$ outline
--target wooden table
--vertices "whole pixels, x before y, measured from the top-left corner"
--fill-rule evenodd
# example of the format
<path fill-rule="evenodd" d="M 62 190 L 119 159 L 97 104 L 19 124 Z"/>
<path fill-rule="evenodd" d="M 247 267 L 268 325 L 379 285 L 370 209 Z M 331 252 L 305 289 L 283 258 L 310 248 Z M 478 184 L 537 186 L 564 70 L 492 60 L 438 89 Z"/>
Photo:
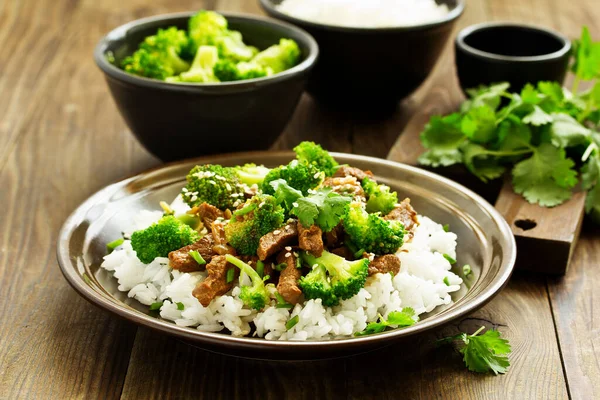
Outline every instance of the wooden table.
<path fill-rule="evenodd" d="M 100 0 L 0 0 L 0 207 L 0 373 L 0 398 L 189 398 L 395 398 L 600 399 L 600 308 L 594 287 L 600 284 L 600 238 L 596 227 L 586 224 L 567 277 L 556 278 L 516 273 L 505 290 L 485 308 L 447 330 L 470 329 L 478 325 L 495 326 L 512 342 L 513 350 L 509 374 L 498 377 L 472 374 L 463 367 L 460 355 L 450 348 L 436 349 L 430 344 L 441 332 L 371 354 L 346 359 L 309 363 L 277 363 L 238 359 L 211 354 L 121 320 L 97 309 L 78 296 L 62 277 L 55 258 L 56 233 L 68 214 L 90 194 L 119 178 L 160 164 L 132 138 L 119 114 L 92 59 L 92 48 L 103 33 L 129 20 L 161 13 L 207 8 L 220 10 L 261 13 L 254 0 Z M 289 148 L 302 139 L 316 140 L 331 150 L 385 157 L 401 132 L 408 134 L 418 132 L 431 114 L 451 111 L 461 100 L 453 68 L 451 43 L 430 78 L 416 93 L 402 103 L 391 118 L 377 122 L 354 121 L 318 108 L 308 95 L 303 97 L 293 119 L 273 148 Z M 531 21 L 553 27 L 574 38 L 586 23 L 596 39 L 600 38 L 600 6 L 597 0 L 468 0 L 468 6 L 456 29 L 485 20 Z"/>

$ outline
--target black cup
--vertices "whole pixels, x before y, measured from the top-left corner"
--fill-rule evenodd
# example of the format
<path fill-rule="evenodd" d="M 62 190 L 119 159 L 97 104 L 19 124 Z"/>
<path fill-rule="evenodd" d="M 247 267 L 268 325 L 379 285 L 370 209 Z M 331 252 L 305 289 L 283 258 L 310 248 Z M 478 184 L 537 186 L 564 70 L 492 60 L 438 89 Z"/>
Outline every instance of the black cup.
<path fill-rule="evenodd" d="M 528 83 L 534 84 L 540 81 L 554 81 L 562 83 L 567 72 L 572 43 L 563 34 L 544 28 L 522 24 L 506 23 L 483 23 L 468 27 L 460 31 L 455 41 L 456 63 L 458 77 L 463 91 L 482 85 L 487 85 L 500 82 L 510 82 L 512 91 L 519 91 Z"/>

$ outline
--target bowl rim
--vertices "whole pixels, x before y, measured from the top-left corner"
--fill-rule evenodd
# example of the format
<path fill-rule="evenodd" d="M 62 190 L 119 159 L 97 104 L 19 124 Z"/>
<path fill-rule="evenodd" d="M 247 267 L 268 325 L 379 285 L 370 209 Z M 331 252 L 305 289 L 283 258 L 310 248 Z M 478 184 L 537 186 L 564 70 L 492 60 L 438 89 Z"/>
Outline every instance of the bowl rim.
<path fill-rule="evenodd" d="M 243 20 L 252 23 L 262 24 L 271 28 L 275 27 L 288 29 L 296 32 L 302 39 L 304 43 L 308 48 L 308 54 L 305 60 L 291 68 L 271 76 L 238 81 L 209 83 L 172 83 L 155 79 L 129 74 L 107 61 L 105 56 L 107 47 L 111 42 L 123 38 L 128 31 L 137 26 L 148 23 L 163 22 L 167 25 L 169 21 L 184 18 L 189 18 L 198 11 L 181 12 L 155 15 L 134 20 L 114 28 L 100 39 L 94 49 L 93 57 L 97 65 L 106 75 L 119 81 L 150 88 L 170 90 L 178 92 L 214 92 L 218 94 L 222 93 L 226 90 L 233 90 L 237 89 L 244 90 L 260 85 L 273 84 L 307 73 L 314 67 L 319 55 L 319 48 L 315 39 L 306 31 L 289 23 L 255 15 L 242 13 L 218 12 L 227 19 Z"/>
<path fill-rule="evenodd" d="M 511 62 L 520 62 L 524 63 L 531 62 L 547 61 L 561 58 L 570 52 L 572 45 L 571 40 L 561 33 L 552 29 L 537 25 L 524 23 L 501 21 L 496 22 L 485 22 L 472 25 L 462 29 L 457 35 L 455 41 L 457 47 L 462 50 L 481 59 Z M 480 50 L 467 44 L 465 40 L 469 36 L 477 32 L 485 30 L 492 30 L 498 28 L 516 28 L 521 30 L 530 32 L 535 31 L 552 37 L 563 45 L 560 49 L 551 53 L 533 56 L 513 56 L 498 54 Z"/>
<path fill-rule="evenodd" d="M 456 0 L 456 6 L 449 11 L 449 13 L 442 18 L 434 21 L 415 25 L 405 26 L 369 27 L 358 27 L 342 26 L 315 22 L 289 15 L 276 9 L 271 0 L 259 0 L 260 6 L 269 14 L 279 19 L 292 23 L 296 25 L 325 30 L 349 33 L 361 33 L 365 34 L 372 33 L 390 33 L 411 32 L 435 28 L 452 22 L 461 16 L 465 7 L 465 0 Z"/>
<path fill-rule="evenodd" d="M 505 219 L 495 208 L 480 196 L 469 189 L 447 178 L 426 170 L 397 162 L 378 158 L 353 154 L 330 152 L 333 157 L 349 157 L 355 160 L 399 167 L 415 174 L 430 178 L 461 192 L 483 208 L 497 224 L 499 232 L 506 241 L 506 246 L 502 246 L 502 252 L 506 257 L 492 281 L 471 301 L 461 305 L 455 309 L 446 311 L 443 315 L 433 316 L 407 328 L 393 330 L 371 335 L 348 338 L 344 340 L 278 341 L 267 340 L 262 338 L 238 337 L 217 332 L 205 332 L 176 325 L 172 322 L 155 318 L 107 298 L 89 286 L 78 272 L 79 266 L 72 265 L 67 245 L 78 220 L 83 218 L 94 205 L 95 200 L 119 187 L 123 187 L 139 178 L 187 163 L 205 163 L 211 160 L 261 159 L 262 155 L 293 157 L 295 153 L 291 151 L 255 151 L 213 155 L 170 162 L 141 172 L 108 185 L 91 195 L 78 206 L 64 222 L 59 232 L 57 243 L 57 260 L 62 273 L 68 282 L 80 295 L 91 303 L 120 317 L 145 327 L 180 338 L 217 346 L 238 346 L 255 350 L 276 351 L 303 351 L 326 346 L 338 348 L 359 346 L 363 344 L 380 344 L 392 340 L 410 336 L 443 326 L 456 319 L 471 313 L 487 304 L 505 287 L 514 270 L 517 251 L 514 235 Z"/>

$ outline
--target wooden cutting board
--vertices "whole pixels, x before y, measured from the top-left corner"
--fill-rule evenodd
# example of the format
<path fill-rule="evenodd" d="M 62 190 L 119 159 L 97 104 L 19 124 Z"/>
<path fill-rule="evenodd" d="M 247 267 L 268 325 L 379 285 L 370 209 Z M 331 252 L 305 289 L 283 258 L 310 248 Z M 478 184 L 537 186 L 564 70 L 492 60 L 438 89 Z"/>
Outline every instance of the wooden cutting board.
<path fill-rule="evenodd" d="M 575 193 L 571 200 L 555 208 L 546 208 L 528 203 L 524 198 L 513 191 L 509 176 L 503 181 L 499 180 L 485 184 L 471 174 L 462 166 L 430 169 L 432 171 L 453 179 L 478 193 L 495 206 L 498 211 L 504 216 L 516 238 L 517 246 L 517 268 L 532 271 L 558 275 L 565 274 L 580 232 L 584 213 L 585 192 Z M 388 159 L 412 165 L 418 166 L 417 157 L 425 150 L 420 143 L 419 135 L 428 119 L 429 115 L 417 114 L 407 125 L 389 153 Z"/>

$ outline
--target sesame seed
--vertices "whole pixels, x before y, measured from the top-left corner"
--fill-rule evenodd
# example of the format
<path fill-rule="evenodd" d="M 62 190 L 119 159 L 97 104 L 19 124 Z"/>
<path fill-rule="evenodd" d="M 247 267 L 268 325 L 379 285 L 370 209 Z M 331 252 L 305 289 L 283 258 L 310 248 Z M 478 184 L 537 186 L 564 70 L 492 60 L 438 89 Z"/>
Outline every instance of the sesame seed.
<path fill-rule="evenodd" d="M 315 173 L 313 177 L 316 179 L 319 178 L 320 174 L 320 172 L 316 172 L 318 173 Z"/>
<path fill-rule="evenodd" d="M 215 181 L 214 180 L 210 180 L 209 183 L 213 185 L 217 185 Z"/>
<path fill-rule="evenodd" d="M 293 160 L 290 164 L 290 165 L 292 168 L 297 166 L 298 165 L 298 161 L 297 160 Z"/>
<path fill-rule="evenodd" d="M 299 256 L 297 252 L 295 252 L 292 254 L 296 257 L 298 257 Z"/>
<path fill-rule="evenodd" d="M 274 230 L 273 233 L 275 235 L 277 235 L 281 233 L 281 231 L 279 230 Z"/>
<path fill-rule="evenodd" d="M 318 267 L 318 264 L 314 264 L 312 267 L 312 269 L 314 269 Z"/>
<path fill-rule="evenodd" d="M 298 207 L 299 206 L 297 202 L 293 202 L 295 203 L 292 203 L 293 207 Z"/>
<path fill-rule="evenodd" d="M 286 258 L 291 257 L 291 253 L 289 252 L 288 251 L 285 255 Z"/>
<path fill-rule="evenodd" d="M 195 195 L 191 197 L 190 201 L 194 202 L 198 199 L 196 195 Z"/>
<path fill-rule="evenodd" d="M 182 187 L 182 192 L 187 193 L 188 191 L 188 189 L 184 187 L 183 189 Z"/>
<path fill-rule="evenodd" d="M 260 203 L 258 207 L 261 208 L 264 206 L 265 202 L 264 201 Z"/>
<path fill-rule="evenodd" d="M 291 246 L 286 246 L 285 249 L 287 251 L 291 251 L 292 250 Z"/>
<path fill-rule="evenodd" d="M 225 185 L 228 191 L 231 191 L 232 189 L 230 184 L 228 183 L 225 184 Z"/>
<path fill-rule="evenodd" d="M 252 265 L 252 260 L 250 260 L 246 263 L 249 265 Z"/>

